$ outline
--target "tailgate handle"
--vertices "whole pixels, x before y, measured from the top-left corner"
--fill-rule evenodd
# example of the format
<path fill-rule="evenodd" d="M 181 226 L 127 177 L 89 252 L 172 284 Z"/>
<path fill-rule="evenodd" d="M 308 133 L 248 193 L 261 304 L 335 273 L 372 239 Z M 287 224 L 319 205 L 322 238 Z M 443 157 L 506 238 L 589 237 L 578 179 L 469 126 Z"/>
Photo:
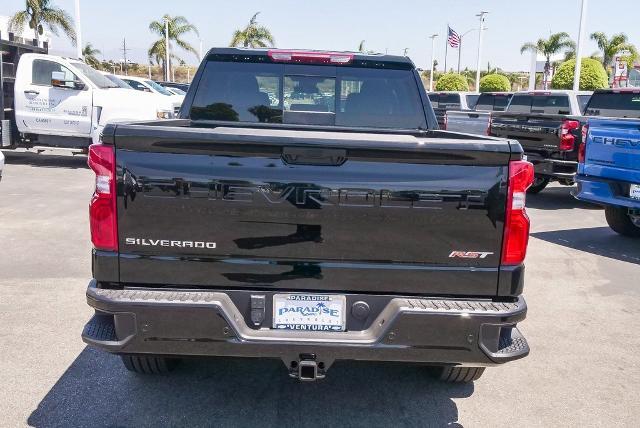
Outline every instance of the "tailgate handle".
<path fill-rule="evenodd" d="M 345 149 L 308 148 L 296 147 L 284 147 L 282 153 L 282 158 L 284 162 L 288 164 L 303 165 L 335 166 L 339 166 L 345 163 L 347 158 Z"/>
<path fill-rule="evenodd" d="M 479 118 L 479 114 L 470 113 L 469 115 L 468 113 L 468 117 L 473 118 Z"/>

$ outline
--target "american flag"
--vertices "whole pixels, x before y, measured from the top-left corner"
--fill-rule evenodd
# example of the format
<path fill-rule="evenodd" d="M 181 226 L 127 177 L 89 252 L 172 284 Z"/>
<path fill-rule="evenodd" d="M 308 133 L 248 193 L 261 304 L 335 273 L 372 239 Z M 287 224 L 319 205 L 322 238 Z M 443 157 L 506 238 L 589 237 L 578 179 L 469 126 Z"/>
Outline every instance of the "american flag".
<path fill-rule="evenodd" d="M 460 44 L 460 37 L 458 33 L 454 31 L 451 27 L 448 27 L 448 41 L 449 45 L 453 48 L 458 48 Z"/>

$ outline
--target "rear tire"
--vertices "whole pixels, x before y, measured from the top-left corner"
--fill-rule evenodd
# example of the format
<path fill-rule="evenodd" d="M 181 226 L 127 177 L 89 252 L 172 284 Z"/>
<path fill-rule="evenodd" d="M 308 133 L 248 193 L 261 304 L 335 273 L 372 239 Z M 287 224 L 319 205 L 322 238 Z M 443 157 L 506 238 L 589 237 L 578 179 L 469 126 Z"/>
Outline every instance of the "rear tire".
<path fill-rule="evenodd" d="M 535 176 L 534 179 L 532 186 L 528 187 L 527 193 L 531 194 L 535 194 L 539 193 L 546 188 L 550 181 L 549 177 Z"/>
<path fill-rule="evenodd" d="M 121 355 L 122 362 L 127 370 L 140 374 L 150 375 L 151 374 L 165 374 L 171 372 L 176 367 L 180 360 L 170 358 L 155 356 Z"/>
<path fill-rule="evenodd" d="M 447 366 L 441 367 L 432 367 L 432 375 L 438 380 L 449 383 L 469 383 L 478 380 L 484 372 L 485 368 L 483 367 L 469 367 Z"/>
<path fill-rule="evenodd" d="M 634 237 L 640 237 L 640 228 L 633 223 L 626 208 L 622 208 L 613 206 L 605 206 L 605 214 L 606 220 L 611 229 L 617 233 L 625 236 Z"/>

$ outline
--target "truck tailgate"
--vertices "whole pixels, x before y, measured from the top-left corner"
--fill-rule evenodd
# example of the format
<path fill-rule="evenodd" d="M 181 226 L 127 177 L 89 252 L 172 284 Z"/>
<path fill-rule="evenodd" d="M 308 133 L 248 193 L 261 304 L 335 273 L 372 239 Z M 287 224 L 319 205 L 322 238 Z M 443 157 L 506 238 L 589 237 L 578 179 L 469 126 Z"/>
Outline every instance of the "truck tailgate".
<path fill-rule="evenodd" d="M 559 147 L 561 126 L 564 118 L 563 116 L 543 114 L 505 113 L 494 113 L 491 126 L 491 134 L 496 136 L 518 140 L 526 152 L 536 152 L 540 153 L 544 152 L 557 151 Z"/>
<path fill-rule="evenodd" d="M 640 120 L 634 119 L 601 119 L 589 118 L 589 134 L 585 154 L 585 162 L 581 169 L 583 174 L 636 183 L 640 184 Z"/>
<path fill-rule="evenodd" d="M 385 293 L 495 295 L 498 281 L 510 149 L 508 141 L 461 139 L 436 139 L 404 135 L 235 128 L 206 129 L 169 127 L 149 133 L 148 126 L 118 126 L 115 139 L 118 174 L 118 217 L 120 282 L 132 284 L 155 284 L 196 287 L 239 287 Z"/>
<path fill-rule="evenodd" d="M 446 127 L 447 131 L 456 132 L 460 132 L 479 135 L 487 135 L 487 134 L 492 112 L 470 111 L 450 111 L 446 113 Z"/>

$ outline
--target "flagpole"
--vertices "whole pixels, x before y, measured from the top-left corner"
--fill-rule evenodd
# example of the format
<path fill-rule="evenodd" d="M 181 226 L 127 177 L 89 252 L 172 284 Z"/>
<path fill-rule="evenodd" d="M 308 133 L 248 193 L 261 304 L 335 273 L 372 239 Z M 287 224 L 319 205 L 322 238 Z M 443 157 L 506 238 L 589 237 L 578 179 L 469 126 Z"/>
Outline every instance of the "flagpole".
<path fill-rule="evenodd" d="M 457 71 L 459 75 L 460 73 L 461 53 L 462 39 L 462 37 L 461 36 L 459 40 L 458 53 L 458 64 Z"/>
<path fill-rule="evenodd" d="M 449 26 L 448 24 L 447 33 L 447 37 L 445 37 L 445 55 L 444 60 L 445 58 L 444 65 L 444 73 L 447 73 L 447 57 L 449 41 Z"/>

